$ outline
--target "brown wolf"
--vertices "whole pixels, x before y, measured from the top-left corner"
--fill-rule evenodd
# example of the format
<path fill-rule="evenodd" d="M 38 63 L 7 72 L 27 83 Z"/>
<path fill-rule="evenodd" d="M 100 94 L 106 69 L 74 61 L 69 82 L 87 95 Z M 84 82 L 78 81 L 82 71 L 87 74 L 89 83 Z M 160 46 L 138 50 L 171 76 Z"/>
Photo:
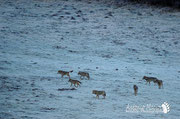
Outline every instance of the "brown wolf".
<path fill-rule="evenodd" d="M 133 87 L 134 89 L 134 93 L 136 97 L 138 90 L 138 86 L 134 85 Z"/>
<path fill-rule="evenodd" d="M 159 88 L 160 90 L 162 86 L 163 89 L 163 81 L 161 80 L 155 80 L 154 83 L 157 83 Z"/>
<path fill-rule="evenodd" d="M 150 82 L 153 81 L 153 82 L 157 80 L 159 80 L 155 77 L 150 77 L 144 76 L 143 79 L 146 80 L 146 85 L 148 82 L 150 86 Z"/>
<path fill-rule="evenodd" d="M 71 87 L 73 83 L 75 87 L 76 87 L 80 86 L 81 82 L 77 80 L 75 80 L 69 79 L 69 82 L 71 82 Z"/>
<path fill-rule="evenodd" d="M 79 76 L 80 74 L 80 78 L 82 81 L 82 77 L 87 77 L 89 81 L 90 75 L 89 77 L 89 73 L 85 72 L 83 72 L 79 71 L 78 74 Z"/>
<path fill-rule="evenodd" d="M 99 95 L 102 95 L 105 99 L 106 93 L 105 91 L 100 91 L 94 90 L 93 89 L 92 94 L 95 94 L 97 96 L 95 97 L 99 99 Z"/>
<path fill-rule="evenodd" d="M 70 74 L 69 73 L 73 72 L 73 70 L 69 71 L 69 72 L 61 70 L 60 71 L 59 69 L 58 74 L 61 74 L 61 80 L 65 74 L 66 75 L 70 78 Z"/>

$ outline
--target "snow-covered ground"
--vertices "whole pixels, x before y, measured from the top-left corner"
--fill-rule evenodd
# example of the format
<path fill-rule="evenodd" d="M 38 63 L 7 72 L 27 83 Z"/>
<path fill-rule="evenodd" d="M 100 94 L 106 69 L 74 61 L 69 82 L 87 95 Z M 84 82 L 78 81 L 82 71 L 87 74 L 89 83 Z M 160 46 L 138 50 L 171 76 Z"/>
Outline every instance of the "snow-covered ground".
<path fill-rule="evenodd" d="M 135 119 L 141 118 L 150 119 L 178 119 L 180 115 L 180 33 L 180 12 L 166 8 L 158 8 L 135 4 L 123 4 L 118 7 L 117 6 L 95 1 L 89 2 L 87 1 L 67 0 L 1 0 L 0 7 L 0 119 L 8 119 L 12 118 L 19 119 L 110 119 L 130 118 Z M 57 70 L 74 71 L 71 75 L 72 79 L 80 80 L 79 76 L 77 75 L 78 71 L 86 71 L 90 73 L 91 80 L 81 80 L 82 84 L 77 90 L 59 91 L 58 89 L 71 87 L 67 77 L 61 80 Z M 170 112 L 166 114 L 162 113 L 152 113 L 140 112 L 136 113 L 126 112 L 127 105 L 135 105 L 140 106 L 149 104 L 158 106 L 167 101 L 170 105 Z M 142 79 L 143 75 L 156 77 L 164 81 L 164 89 L 158 89 L 158 86 L 153 84 L 149 85 Z M 96 99 L 92 92 L 93 89 L 101 90 L 105 90 L 107 94 L 106 99 Z M 133 86 L 135 83 L 139 88 L 138 95 L 134 97 Z"/>

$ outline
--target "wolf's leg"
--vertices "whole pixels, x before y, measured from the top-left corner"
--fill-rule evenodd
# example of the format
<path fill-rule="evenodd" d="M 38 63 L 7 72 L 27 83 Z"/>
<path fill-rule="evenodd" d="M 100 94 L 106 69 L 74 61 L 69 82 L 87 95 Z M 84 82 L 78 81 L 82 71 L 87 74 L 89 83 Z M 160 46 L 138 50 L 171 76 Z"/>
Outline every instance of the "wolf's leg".
<path fill-rule="evenodd" d="M 61 78 L 62 81 L 64 75 L 62 73 Z"/>

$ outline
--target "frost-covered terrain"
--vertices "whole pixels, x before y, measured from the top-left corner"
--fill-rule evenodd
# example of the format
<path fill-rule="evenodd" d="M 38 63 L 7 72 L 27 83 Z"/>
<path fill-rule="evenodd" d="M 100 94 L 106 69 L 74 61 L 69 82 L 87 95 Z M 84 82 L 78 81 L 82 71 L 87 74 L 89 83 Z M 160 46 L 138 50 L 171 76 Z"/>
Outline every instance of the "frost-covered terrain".
<path fill-rule="evenodd" d="M 166 8 L 158 8 L 135 4 L 122 4 L 118 6 L 106 3 L 94 1 L 90 2 L 86 1 L 66 0 L 68 1 L 58 0 L 1 0 L 0 7 L 0 119 L 8 119 L 12 118 L 19 119 L 112 119 L 123 119 L 127 118 L 134 119 L 142 118 L 147 119 L 178 119 L 180 115 L 180 33 L 180 12 Z M 140 106 L 149 104 L 158 106 L 167 101 L 170 105 L 170 112 L 166 114 L 162 113 L 150 113 L 140 112 L 136 113 L 126 112 L 127 104 Z M 85 71 L 90 73 L 90 80 L 81 80 L 82 84 L 77 90 L 68 90 L 62 91 L 57 89 L 67 88 L 71 88 L 66 75 L 61 81 L 61 75 L 57 74 L 57 70 L 74 71 L 71 75 L 72 79 L 80 80 L 80 77 L 77 75 L 78 71 Z M 153 84 L 149 85 L 142 79 L 143 75 L 156 77 L 164 81 L 164 89 L 158 89 L 158 86 Z M 93 89 L 100 90 L 105 90 L 107 94 L 106 99 L 97 99 L 92 93 Z M 139 88 L 138 95 L 134 97 L 133 86 L 135 83 Z"/>

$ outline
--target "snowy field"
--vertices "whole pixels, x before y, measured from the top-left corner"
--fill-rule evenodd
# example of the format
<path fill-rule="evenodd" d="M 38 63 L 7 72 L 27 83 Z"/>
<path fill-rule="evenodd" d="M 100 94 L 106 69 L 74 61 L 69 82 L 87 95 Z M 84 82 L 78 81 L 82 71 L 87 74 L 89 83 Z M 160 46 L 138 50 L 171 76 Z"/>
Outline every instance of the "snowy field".
<path fill-rule="evenodd" d="M 122 4 L 118 6 L 106 3 L 94 1 L 60 0 L 1 0 L 0 7 L 0 119 L 97 119 L 178 119 L 180 115 L 180 18 L 180 12 L 167 8 L 158 8 L 135 4 Z M 168 102 L 170 106 L 170 112 L 166 114 L 162 113 L 157 113 L 137 112 L 139 113 L 126 112 L 127 105 L 135 105 L 140 106 L 149 104 L 159 106 L 164 102 Z M 90 80 L 81 80 L 82 84 L 75 90 L 61 91 L 57 89 L 67 88 L 71 88 L 66 75 L 61 81 L 61 75 L 57 74 L 57 70 L 74 71 L 70 74 L 72 79 L 80 80 L 80 76 L 77 75 L 78 71 L 85 71 L 90 73 Z M 164 81 L 164 89 L 158 89 L 158 86 L 153 84 L 149 85 L 142 79 L 143 75 L 156 77 Z M 105 90 L 107 95 L 105 99 L 97 99 L 91 92 L 94 90 Z M 139 88 L 137 97 L 134 94 L 133 85 L 136 84 Z"/>

